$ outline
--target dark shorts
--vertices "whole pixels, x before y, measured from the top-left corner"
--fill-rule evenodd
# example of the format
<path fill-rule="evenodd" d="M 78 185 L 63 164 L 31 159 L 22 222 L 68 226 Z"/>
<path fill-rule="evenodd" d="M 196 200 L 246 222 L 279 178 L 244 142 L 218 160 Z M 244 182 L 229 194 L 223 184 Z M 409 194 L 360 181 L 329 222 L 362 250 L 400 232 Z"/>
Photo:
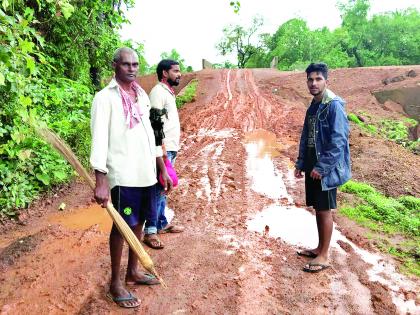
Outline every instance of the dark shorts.
<path fill-rule="evenodd" d="M 114 208 L 119 212 L 122 217 L 131 228 L 141 223 L 143 223 L 151 211 L 156 212 L 156 200 L 155 185 L 147 187 L 130 187 L 116 186 L 111 189 L 111 197 Z"/>
<path fill-rule="evenodd" d="M 321 182 L 320 180 L 315 180 L 310 177 L 310 173 L 305 173 L 305 183 L 306 205 L 311 206 L 317 211 L 324 211 L 337 208 L 336 196 L 337 194 L 337 188 L 325 191 L 322 191 Z"/>

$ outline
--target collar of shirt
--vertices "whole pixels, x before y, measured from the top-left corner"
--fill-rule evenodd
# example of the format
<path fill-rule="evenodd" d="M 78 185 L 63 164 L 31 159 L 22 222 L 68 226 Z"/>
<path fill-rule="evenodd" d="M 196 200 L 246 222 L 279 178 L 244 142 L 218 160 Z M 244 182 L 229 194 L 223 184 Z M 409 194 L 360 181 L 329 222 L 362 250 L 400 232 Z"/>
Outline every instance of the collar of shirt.
<path fill-rule="evenodd" d="M 162 86 L 166 88 L 174 97 L 175 95 L 175 93 L 174 89 L 166 82 L 162 81 L 160 82 L 159 82 Z"/>

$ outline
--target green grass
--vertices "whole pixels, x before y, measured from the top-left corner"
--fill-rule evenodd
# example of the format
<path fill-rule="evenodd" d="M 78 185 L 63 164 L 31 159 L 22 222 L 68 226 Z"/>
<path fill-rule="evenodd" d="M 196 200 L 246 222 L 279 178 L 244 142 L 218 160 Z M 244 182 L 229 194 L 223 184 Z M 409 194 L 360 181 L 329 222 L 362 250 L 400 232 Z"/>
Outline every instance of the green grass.
<path fill-rule="evenodd" d="M 360 120 L 358 116 L 353 113 L 348 113 L 348 120 L 354 123 L 359 126 L 362 130 L 366 131 L 373 135 L 377 135 L 385 138 L 392 141 L 396 142 L 404 147 L 414 151 L 420 146 L 420 140 L 418 139 L 414 141 L 410 140 L 409 135 L 409 127 L 414 127 L 419 123 L 413 119 L 407 118 L 400 120 L 395 120 L 387 119 L 381 120 L 375 124 L 369 124 Z M 368 118 L 371 122 L 371 116 L 365 112 L 358 112 L 363 116 Z"/>
<path fill-rule="evenodd" d="M 192 79 L 185 88 L 183 95 L 180 95 L 176 97 L 176 104 L 178 109 L 182 107 L 184 104 L 192 102 L 195 99 L 196 95 L 196 91 L 198 83 L 197 79 Z"/>
<path fill-rule="evenodd" d="M 348 116 L 348 120 L 353 122 L 363 129 L 364 130 L 372 134 L 376 134 L 377 132 L 377 127 L 371 124 L 367 124 L 361 121 L 356 114 L 352 113 L 349 113 Z"/>
<path fill-rule="evenodd" d="M 397 199 L 385 196 L 369 185 L 353 181 L 350 181 L 340 187 L 341 191 L 357 195 L 360 198 L 364 201 L 363 204 L 356 206 L 355 210 L 358 216 L 388 225 L 400 233 L 410 236 L 420 237 L 420 208 L 416 206 L 420 204 L 420 199 L 412 196 L 404 196 Z"/>
<path fill-rule="evenodd" d="M 391 254 L 399 259 L 403 264 L 406 272 L 420 276 L 420 265 L 419 261 L 420 253 L 420 199 L 412 196 L 402 196 L 397 199 L 385 196 L 373 187 L 367 184 L 354 181 L 350 181 L 340 187 L 341 191 L 357 196 L 356 201 L 351 204 L 346 204 L 340 207 L 340 213 L 348 217 L 363 226 L 376 233 L 376 242 L 380 249 Z"/>

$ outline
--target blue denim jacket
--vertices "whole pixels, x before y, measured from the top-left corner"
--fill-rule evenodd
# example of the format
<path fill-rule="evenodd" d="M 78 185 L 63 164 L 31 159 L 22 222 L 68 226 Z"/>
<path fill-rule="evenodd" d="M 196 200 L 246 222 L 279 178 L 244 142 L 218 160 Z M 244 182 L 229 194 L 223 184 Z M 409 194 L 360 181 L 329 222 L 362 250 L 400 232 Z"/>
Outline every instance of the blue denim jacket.
<path fill-rule="evenodd" d="M 323 191 L 335 188 L 343 184 L 351 178 L 351 168 L 349 142 L 349 124 L 345 110 L 345 102 L 331 91 L 327 89 L 324 94 L 323 100 L 319 106 L 316 116 L 317 117 L 315 133 L 316 140 L 315 143 L 317 162 L 314 169 L 320 173 L 321 177 L 321 185 Z M 308 130 L 308 115 L 306 114 L 305 120 L 301 136 L 299 148 L 299 155 L 295 167 L 300 170 L 304 169 L 305 154 L 307 150 Z"/>

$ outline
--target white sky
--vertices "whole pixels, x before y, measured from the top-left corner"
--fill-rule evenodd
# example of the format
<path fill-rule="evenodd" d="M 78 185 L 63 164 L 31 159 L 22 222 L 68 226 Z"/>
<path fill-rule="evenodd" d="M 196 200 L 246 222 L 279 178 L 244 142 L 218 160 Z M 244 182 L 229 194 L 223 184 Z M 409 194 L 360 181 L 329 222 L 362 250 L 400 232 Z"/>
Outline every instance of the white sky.
<path fill-rule="evenodd" d="M 176 1 L 162 0 L 136 0 L 136 7 L 129 10 L 127 14 L 131 24 L 124 26 L 121 32 L 123 39 L 128 39 L 145 44 L 145 58 L 150 65 L 158 63 L 162 52 L 170 52 L 174 47 L 185 61 L 185 65 L 190 65 L 196 70 L 200 70 L 202 57 L 213 63 L 220 63 L 228 58 L 219 55 L 215 47 L 223 36 L 222 28 L 230 24 L 237 24 L 249 26 L 253 16 L 258 14 L 264 18 L 264 25 L 260 31 L 273 34 L 281 24 L 292 18 L 299 17 L 305 19 L 311 29 L 319 28 L 325 26 L 333 29 L 339 26 L 341 22 L 339 11 L 336 6 L 337 0 L 291 0 L 287 1 L 275 0 L 240 0 L 241 4 L 240 14 L 235 14 L 229 4 L 230 0 L 180 0 Z M 381 12 L 400 10 L 410 7 L 420 8 L 420 2 L 416 0 L 371 0 L 371 7 L 370 14 Z M 234 57 L 229 60 L 235 61 Z"/>

